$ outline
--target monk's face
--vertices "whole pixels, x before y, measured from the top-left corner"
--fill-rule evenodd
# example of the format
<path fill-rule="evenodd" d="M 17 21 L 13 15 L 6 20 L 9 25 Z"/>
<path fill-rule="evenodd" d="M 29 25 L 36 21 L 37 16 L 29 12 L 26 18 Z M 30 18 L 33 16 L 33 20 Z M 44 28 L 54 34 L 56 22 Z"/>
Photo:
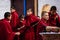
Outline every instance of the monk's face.
<path fill-rule="evenodd" d="M 32 9 L 29 9 L 29 13 L 32 14 Z"/>
<path fill-rule="evenodd" d="M 11 12 L 15 12 L 16 10 L 15 9 L 11 9 Z"/>
<path fill-rule="evenodd" d="M 52 10 L 51 13 L 52 14 L 54 15 L 56 12 L 56 10 Z"/>
<path fill-rule="evenodd" d="M 7 17 L 10 21 L 12 16 L 12 15 L 11 15 Z"/>
<path fill-rule="evenodd" d="M 27 12 L 27 16 L 31 15 L 30 14 L 28 10 Z"/>
<path fill-rule="evenodd" d="M 43 17 L 45 20 L 49 20 L 49 16 L 48 13 L 45 13 L 43 16 Z"/>
<path fill-rule="evenodd" d="M 28 16 L 32 14 L 32 12 L 31 11 L 27 11 L 27 14 Z"/>
<path fill-rule="evenodd" d="M 21 18 L 21 20 L 24 20 L 24 18 Z"/>
<path fill-rule="evenodd" d="M 24 20 L 24 15 L 22 15 L 21 18 L 21 20 Z"/>
<path fill-rule="evenodd" d="M 27 15 L 31 15 L 32 13 L 31 9 L 27 10 Z"/>

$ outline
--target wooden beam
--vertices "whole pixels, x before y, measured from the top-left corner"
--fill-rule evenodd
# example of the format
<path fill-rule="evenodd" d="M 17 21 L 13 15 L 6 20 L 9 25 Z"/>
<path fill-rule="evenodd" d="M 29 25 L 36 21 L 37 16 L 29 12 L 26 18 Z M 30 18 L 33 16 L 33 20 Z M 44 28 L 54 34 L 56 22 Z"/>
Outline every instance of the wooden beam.
<path fill-rule="evenodd" d="M 36 17 L 38 14 L 38 0 L 34 0 L 34 13 Z"/>

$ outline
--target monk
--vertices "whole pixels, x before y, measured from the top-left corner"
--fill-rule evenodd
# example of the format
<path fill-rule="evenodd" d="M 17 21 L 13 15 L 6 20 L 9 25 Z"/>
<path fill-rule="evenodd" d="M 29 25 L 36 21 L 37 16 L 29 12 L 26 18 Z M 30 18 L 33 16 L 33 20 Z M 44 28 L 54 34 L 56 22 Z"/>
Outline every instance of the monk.
<path fill-rule="evenodd" d="M 37 16 L 33 15 L 32 9 L 28 9 L 27 11 L 26 22 L 28 28 L 29 26 L 29 28 L 26 33 L 25 35 L 25 39 L 28 40 L 43 40 L 42 36 L 40 35 L 39 35 L 38 30 L 40 27 L 41 30 L 39 32 L 43 30 L 45 27 L 46 26 L 43 27 L 39 25 L 43 23 L 40 22 L 40 20 Z"/>
<path fill-rule="evenodd" d="M 44 11 L 43 11 L 41 15 L 41 21 L 45 26 L 46 27 L 53 27 L 50 25 L 49 16 L 48 12 Z M 51 29 L 46 30 L 45 28 L 44 31 L 45 32 L 47 32 L 49 30 L 50 32 Z"/>
<path fill-rule="evenodd" d="M 3 18 L 0 22 L 0 40 L 13 40 L 15 35 L 20 35 L 20 33 L 18 32 L 13 32 L 10 24 L 11 16 L 12 15 L 8 12 L 7 11 L 4 15 L 4 20 Z"/>
<path fill-rule="evenodd" d="M 32 9 L 28 9 L 27 11 L 27 15 L 25 19 L 26 19 L 26 25 L 27 23 L 26 27 L 28 27 L 25 35 L 25 39 L 28 40 L 43 40 L 42 36 L 38 33 L 45 31 L 44 30 L 48 27 L 46 27 L 46 24 L 43 24 L 45 23 L 41 21 L 37 16 L 33 15 Z M 47 17 L 48 19 L 48 14 L 46 19 L 48 20 Z"/>
<path fill-rule="evenodd" d="M 17 13 L 15 8 L 13 7 L 12 6 L 11 11 L 12 18 L 10 23 L 12 27 L 13 31 L 15 31 L 15 28 L 18 22 L 19 17 L 18 19 L 18 13 Z"/>
<path fill-rule="evenodd" d="M 24 15 L 22 15 L 24 14 L 20 15 L 19 19 L 19 23 L 17 25 L 17 31 L 20 32 L 21 35 L 19 36 L 19 40 L 24 40 L 25 34 L 24 36 L 26 27 L 26 21 Z"/>
<path fill-rule="evenodd" d="M 42 17 L 41 20 L 44 24 L 46 26 L 50 26 L 49 20 L 49 16 L 48 12 L 44 11 L 43 10 L 41 17 Z"/>
<path fill-rule="evenodd" d="M 56 13 L 57 9 L 56 6 L 52 6 L 49 13 L 48 12 L 49 16 L 49 21 L 51 22 L 51 26 L 58 26 L 59 28 L 60 24 L 60 18 L 57 12 Z"/>

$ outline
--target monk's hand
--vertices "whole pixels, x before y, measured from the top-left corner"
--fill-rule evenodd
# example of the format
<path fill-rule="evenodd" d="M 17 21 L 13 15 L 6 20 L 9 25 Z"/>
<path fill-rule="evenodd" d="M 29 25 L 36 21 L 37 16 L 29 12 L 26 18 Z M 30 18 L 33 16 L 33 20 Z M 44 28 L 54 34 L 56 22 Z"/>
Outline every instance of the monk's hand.
<path fill-rule="evenodd" d="M 46 29 L 51 29 L 51 26 L 47 26 Z"/>
<path fill-rule="evenodd" d="M 19 30 L 25 27 L 25 25 L 24 25 L 19 28 L 16 29 Z"/>
<path fill-rule="evenodd" d="M 60 27 L 52 26 L 47 26 L 46 29 L 58 29 Z"/>
<path fill-rule="evenodd" d="M 20 30 L 20 28 L 17 28 L 17 30 Z"/>
<path fill-rule="evenodd" d="M 20 32 L 16 32 L 15 35 L 20 35 Z"/>
<path fill-rule="evenodd" d="M 46 31 L 50 31 L 51 30 L 51 26 L 47 26 L 46 29 Z"/>
<path fill-rule="evenodd" d="M 55 18 L 55 21 L 58 17 L 57 15 Z"/>
<path fill-rule="evenodd" d="M 24 28 L 26 26 L 24 25 L 21 27 Z"/>
<path fill-rule="evenodd" d="M 46 28 L 47 31 L 51 31 L 52 27 L 54 29 L 56 27 L 48 26 Z"/>
<path fill-rule="evenodd" d="M 50 31 L 55 31 L 60 28 L 53 26 L 47 26 L 46 29 L 48 31 L 52 30 Z"/>

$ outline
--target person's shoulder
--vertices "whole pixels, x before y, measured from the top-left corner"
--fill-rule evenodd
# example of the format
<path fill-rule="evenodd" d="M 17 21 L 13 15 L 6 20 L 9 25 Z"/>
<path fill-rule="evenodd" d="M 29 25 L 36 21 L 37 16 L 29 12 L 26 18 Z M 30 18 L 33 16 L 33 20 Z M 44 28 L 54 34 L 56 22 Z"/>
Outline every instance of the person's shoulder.
<path fill-rule="evenodd" d="M 3 19 L 2 22 L 3 24 L 7 24 L 9 22 L 7 20 Z"/>
<path fill-rule="evenodd" d="M 43 22 L 44 20 L 42 17 L 40 21 Z"/>

